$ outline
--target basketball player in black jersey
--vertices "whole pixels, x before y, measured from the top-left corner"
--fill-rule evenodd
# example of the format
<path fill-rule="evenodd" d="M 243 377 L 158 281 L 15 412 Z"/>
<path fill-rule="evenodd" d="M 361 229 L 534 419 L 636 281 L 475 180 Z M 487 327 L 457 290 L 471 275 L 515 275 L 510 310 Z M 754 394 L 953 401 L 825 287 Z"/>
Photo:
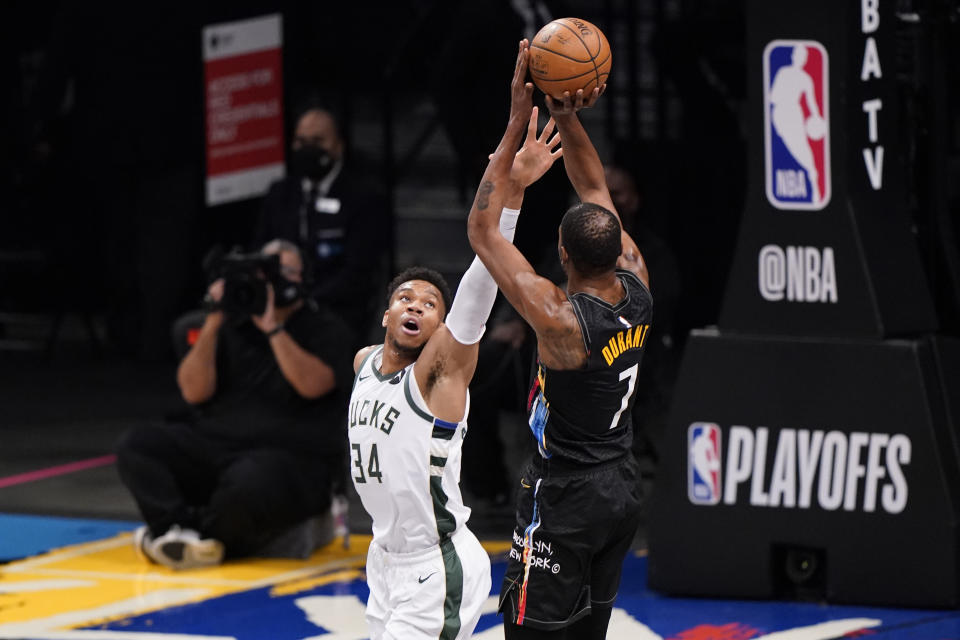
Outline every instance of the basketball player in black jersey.
<path fill-rule="evenodd" d="M 580 91 L 557 102 L 546 98 L 561 135 L 566 172 L 581 201 L 566 212 L 560 225 L 558 251 L 568 282 L 566 292 L 537 274 L 521 253 L 498 233 L 500 202 L 511 181 L 508 169 L 488 175 L 478 192 L 468 220 L 469 241 L 507 298 L 537 334 L 537 374 L 531 391 L 529 423 L 539 449 L 522 474 L 510 557 L 500 596 L 506 638 L 604 638 L 618 587 L 623 561 L 638 528 L 641 497 L 637 464 L 631 453 L 631 411 L 636 393 L 635 383 L 651 322 L 652 304 L 645 264 L 634 241 L 623 230 L 606 185 L 602 163 L 576 113 L 581 107 L 594 105 L 603 88 L 585 95 Z M 532 112 L 531 85 L 525 82 L 529 51 L 522 40 L 513 81 L 511 115 Z M 516 150 L 521 139 L 508 128 L 502 144 Z"/>

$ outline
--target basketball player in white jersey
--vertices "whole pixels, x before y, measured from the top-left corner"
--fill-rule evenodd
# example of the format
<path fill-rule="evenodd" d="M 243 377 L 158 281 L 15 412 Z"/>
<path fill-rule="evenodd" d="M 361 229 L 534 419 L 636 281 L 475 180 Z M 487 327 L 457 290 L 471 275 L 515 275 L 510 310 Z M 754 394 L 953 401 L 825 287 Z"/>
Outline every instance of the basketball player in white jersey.
<path fill-rule="evenodd" d="M 471 510 L 463 504 L 459 484 L 462 441 L 467 436 L 468 388 L 477 362 L 478 344 L 498 290 L 481 261 L 475 259 L 464 275 L 448 315 L 449 292 L 440 274 L 418 266 L 403 272 L 389 286 L 388 306 L 381 323 L 386 328 L 384 343 L 359 350 L 355 359 L 356 376 L 348 414 L 353 483 L 372 521 L 373 537 L 367 557 L 367 578 L 370 590 L 366 614 L 372 639 L 454 639 L 471 637 L 491 588 L 489 557 L 465 525 Z M 527 109 L 512 110 L 508 126 L 512 148 L 502 142 L 492 157 L 483 180 L 503 184 L 495 200 L 479 192 L 477 197 L 502 210 L 499 229 L 511 242 L 525 188 L 540 178 L 561 154 L 552 119 L 537 137 L 537 114 L 529 109 L 532 86 L 524 85 L 519 66 L 513 82 L 514 103 L 527 102 Z M 517 153 L 516 145 L 526 126 L 528 134 L 522 149 Z"/>

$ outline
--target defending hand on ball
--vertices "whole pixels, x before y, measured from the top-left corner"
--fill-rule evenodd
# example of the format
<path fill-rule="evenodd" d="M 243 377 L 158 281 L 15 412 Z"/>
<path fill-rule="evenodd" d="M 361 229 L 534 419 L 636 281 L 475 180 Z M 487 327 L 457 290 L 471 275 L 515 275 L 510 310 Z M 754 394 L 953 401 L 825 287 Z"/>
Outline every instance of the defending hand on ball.
<path fill-rule="evenodd" d="M 532 105 L 533 84 L 526 81 L 529 58 L 529 41 L 523 38 L 518 44 L 518 54 L 511 86 L 511 100 L 510 119 L 525 119 L 529 116 Z"/>
<path fill-rule="evenodd" d="M 532 184 L 542 177 L 558 158 L 562 156 L 562 148 L 558 147 L 561 141 L 559 132 L 554 133 L 556 123 L 553 118 L 548 121 L 539 136 L 537 135 L 538 117 L 538 107 L 532 107 L 525 140 L 522 147 L 515 155 L 510 173 L 510 179 L 525 188 Z"/>

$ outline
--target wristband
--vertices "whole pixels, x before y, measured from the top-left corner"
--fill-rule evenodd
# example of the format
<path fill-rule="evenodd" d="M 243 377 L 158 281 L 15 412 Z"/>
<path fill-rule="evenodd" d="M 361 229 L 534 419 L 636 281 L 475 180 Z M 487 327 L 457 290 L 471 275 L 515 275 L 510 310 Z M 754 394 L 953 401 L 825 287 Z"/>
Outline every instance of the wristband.
<path fill-rule="evenodd" d="M 284 326 L 281 324 L 272 329 L 264 334 L 268 339 L 273 337 L 284 329 Z"/>

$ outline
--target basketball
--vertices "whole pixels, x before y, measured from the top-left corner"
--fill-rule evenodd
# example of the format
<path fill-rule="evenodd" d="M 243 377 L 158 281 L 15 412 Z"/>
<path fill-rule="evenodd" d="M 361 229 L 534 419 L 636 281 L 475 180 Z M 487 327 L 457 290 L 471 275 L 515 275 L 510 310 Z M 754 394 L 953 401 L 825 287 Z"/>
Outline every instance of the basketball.
<path fill-rule="evenodd" d="M 561 18 L 548 23 L 536 34 L 530 45 L 529 69 L 534 83 L 540 90 L 556 99 L 562 99 L 563 91 L 569 91 L 572 98 L 580 88 L 587 94 L 607 81 L 610 72 L 612 56 L 606 36 L 594 25 L 579 18 Z"/>

